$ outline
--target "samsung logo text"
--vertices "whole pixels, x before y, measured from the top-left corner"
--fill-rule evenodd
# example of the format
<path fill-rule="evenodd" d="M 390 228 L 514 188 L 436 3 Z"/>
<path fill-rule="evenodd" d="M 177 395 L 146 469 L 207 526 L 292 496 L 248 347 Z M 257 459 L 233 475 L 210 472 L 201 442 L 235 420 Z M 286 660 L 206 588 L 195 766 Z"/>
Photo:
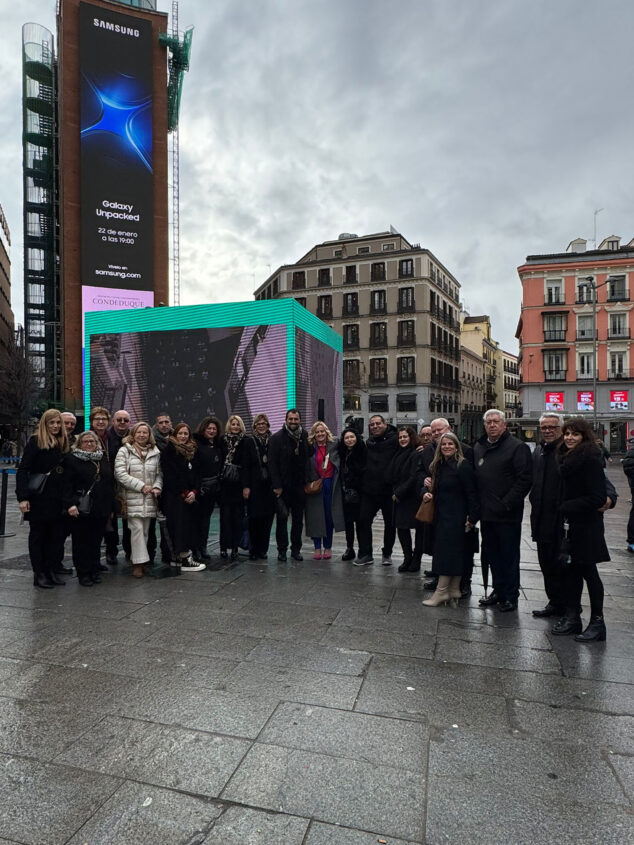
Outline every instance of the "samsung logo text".
<path fill-rule="evenodd" d="M 132 27 L 124 26 L 107 21 L 102 20 L 98 18 L 93 18 L 93 26 L 104 29 L 112 32 L 137 38 L 139 38 L 140 34 L 139 30 Z"/>

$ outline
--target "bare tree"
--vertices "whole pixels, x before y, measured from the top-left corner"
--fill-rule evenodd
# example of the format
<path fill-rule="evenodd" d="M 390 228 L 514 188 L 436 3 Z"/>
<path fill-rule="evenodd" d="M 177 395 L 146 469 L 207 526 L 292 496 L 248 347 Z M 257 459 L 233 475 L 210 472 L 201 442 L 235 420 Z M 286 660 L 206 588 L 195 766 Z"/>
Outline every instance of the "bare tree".
<path fill-rule="evenodd" d="M 31 361 L 27 354 L 23 327 L 19 326 L 0 356 L 0 412 L 5 419 L 16 428 L 18 456 L 21 454 L 25 432 L 42 392 Z"/>

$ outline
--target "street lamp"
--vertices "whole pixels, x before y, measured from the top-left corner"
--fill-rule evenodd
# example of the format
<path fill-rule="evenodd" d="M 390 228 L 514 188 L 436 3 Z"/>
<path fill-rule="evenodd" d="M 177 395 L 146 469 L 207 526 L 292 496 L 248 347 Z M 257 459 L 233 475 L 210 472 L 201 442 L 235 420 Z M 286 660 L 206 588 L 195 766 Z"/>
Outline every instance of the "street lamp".
<path fill-rule="evenodd" d="M 597 394 L 597 374 L 598 352 L 597 306 L 597 290 L 614 280 L 612 276 L 608 276 L 604 282 L 597 284 L 593 276 L 581 277 L 580 280 L 586 282 L 593 292 L 592 300 L 593 308 L 593 426 L 595 433 L 598 433 L 597 410 L 598 399 Z"/>

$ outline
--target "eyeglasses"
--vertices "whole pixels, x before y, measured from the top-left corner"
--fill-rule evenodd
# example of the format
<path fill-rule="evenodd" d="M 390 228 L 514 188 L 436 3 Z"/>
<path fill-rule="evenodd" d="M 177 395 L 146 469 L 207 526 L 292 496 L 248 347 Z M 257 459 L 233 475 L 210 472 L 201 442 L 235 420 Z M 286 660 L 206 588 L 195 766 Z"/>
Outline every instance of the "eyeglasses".
<path fill-rule="evenodd" d="M 552 431 L 556 431 L 559 427 L 560 426 L 540 426 L 540 430 L 544 432 Z"/>
<path fill-rule="evenodd" d="M 93 418 L 93 421 L 108 421 L 108 417 L 101 416 L 97 416 Z"/>
<path fill-rule="evenodd" d="M 369 425 L 370 428 L 375 427 L 379 427 L 383 424 L 379 422 L 371 422 Z"/>
<path fill-rule="evenodd" d="M 117 417 L 114 419 L 119 422 L 130 422 L 130 420 L 129 418 Z"/>

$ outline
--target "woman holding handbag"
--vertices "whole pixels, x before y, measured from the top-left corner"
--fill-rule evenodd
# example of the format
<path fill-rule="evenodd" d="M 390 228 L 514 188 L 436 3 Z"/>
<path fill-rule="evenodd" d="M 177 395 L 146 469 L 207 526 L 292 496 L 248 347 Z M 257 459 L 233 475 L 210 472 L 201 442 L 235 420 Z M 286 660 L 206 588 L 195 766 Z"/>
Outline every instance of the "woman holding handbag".
<path fill-rule="evenodd" d="M 115 459 L 115 478 L 123 490 L 123 500 L 131 536 L 131 556 L 133 568 L 133 576 L 138 578 L 144 576 L 144 566 L 150 559 L 147 546 L 150 521 L 158 515 L 156 498 L 160 495 L 163 484 L 161 469 L 161 454 L 157 446 L 150 425 L 145 422 L 138 422 L 131 429 L 129 435 L 125 437 Z"/>
<path fill-rule="evenodd" d="M 220 533 L 221 557 L 227 558 L 227 549 L 231 549 L 231 560 L 236 561 L 242 533 L 242 525 L 246 504 L 251 494 L 247 464 L 247 455 L 248 449 L 245 425 L 240 416 L 234 414 L 229 417 L 222 440 L 222 445 L 225 457 L 221 477 L 221 503 L 220 510 L 221 528 Z"/>
<path fill-rule="evenodd" d="M 427 606 L 437 606 L 461 598 L 460 583 L 464 570 L 465 560 L 471 552 L 474 526 L 479 521 L 480 509 L 474 472 L 469 462 L 465 460 L 460 442 L 453 432 L 447 432 L 440 437 L 430 468 L 432 475 L 432 491 L 425 491 L 423 501 L 434 505 L 434 533 L 432 563 L 432 572 L 438 576 L 438 584 L 433 595 L 422 603 Z"/>
<path fill-rule="evenodd" d="M 341 559 L 345 561 L 353 560 L 356 555 L 354 548 L 355 532 L 356 527 L 358 542 L 358 531 L 361 495 L 363 490 L 363 479 L 365 468 L 367 448 L 361 436 L 354 427 L 348 427 L 344 431 L 339 442 L 339 453 L 344 522 L 346 541 L 346 549 Z"/>
<path fill-rule="evenodd" d="M 415 517 L 419 502 L 416 487 L 416 475 L 419 467 L 421 453 L 416 450 L 419 444 L 417 432 L 410 426 L 401 426 L 398 430 L 399 449 L 392 460 L 390 471 L 393 494 L 395 526 L 404 557 L 402 565 L 398 567 L 398 572 L 410 572 L 419 571 L 422 552 L 422 529 L 416 522 Z M 414 548 L 412 544 L 411 529 L 416 531 Z"/>
<path fill-rule="evenodd" d="M 65 459 L 69 449 L 67 436 L 61 413 L 55 409 L 49 409 L 41 416 L 36 434 L 32 436 L 26 446 L 17 471 L 16 490 L 20 510 L 29 525 L 29 554 L 34 576 L 34 587 L 47 589 L 66 584 L 55 570 L 63 559 L 64 554 L 65 526 L 62 509 L 62 497 L 65 469 Z"/>
<path fill-rule="evenodd" d="M 223 465 L 224 455 L 221 443 L 222 423 L 214 416 L 207 416 L 202 419 L 193 435 L 197 447 L 196 456 L 200 478 L 200 489 L 194 513 L 194 518 L 196 537 L 194 542 L 193 557 L 196 562 L 203 562 L 210 559 L 207 548 L 211 516 L 216 503 L 220 503 L 220 475 Z"/>
<path fill-rule="evenodd" d="M 276 498 L 273 491 L 269 468 L 270 421 L 265 413 L 258 413 L 253 420 L 253 434 L 251 438 L 247 438 L 246 465 L 248 477 L 247 484 L 249 491 L 247 502 L 248 525 L 250 540 L 250 560 L 267 559 L 271 532 L 276 505 Z"/>
<path fill-rule="evenodd" d="M 91 429 L 78 435 L 71 453 L 67 458 L 64 488 L 63 505 L 72 520 L 72 545 L 73 563 L 77 573 L 79 585 L 90 586 L 102 582 L 99 570 L 101 543 L 107 521 L 112 512 L 112 503 L 114 495 L 114 485 L 110 462 L 101 447 L 101 442 Z"/>
<path fill-rule="evenodd" d="M 305 528 L 306 534 L 312 538 L 314 546 L 313 559 L 318 560 L 332 558 L 332 542 L 334 532 L 343 530 L 345 526 L 339 474 L 340 465 L 338 443 L 324 422 L 318 421 L 313 424 L 308 435 L 308 463 L 306 475 Z"/>

